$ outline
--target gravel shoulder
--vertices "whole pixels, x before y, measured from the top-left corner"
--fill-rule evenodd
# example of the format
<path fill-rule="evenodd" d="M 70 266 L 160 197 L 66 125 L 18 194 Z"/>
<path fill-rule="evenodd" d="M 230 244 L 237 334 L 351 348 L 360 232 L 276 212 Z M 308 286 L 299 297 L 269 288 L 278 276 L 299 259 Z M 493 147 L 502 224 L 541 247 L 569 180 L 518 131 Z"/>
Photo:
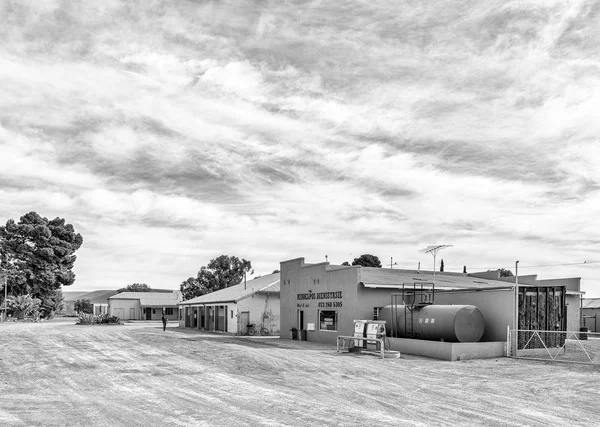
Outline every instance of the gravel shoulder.
<path fill-rule="evenodd" d="M 383 424 L 424 426 L 437 425 L 597 425 L 600 418 L 600 368 L 596 366 L 561 364 L 505 359 L 448 362 L 402 355 L 400 359 L 380 359 L 373 356 L 337 353 L 334 347 L 315 343 L 286 340 L 226 336 L 181 329 L 172 324 L 164 333 L 159 323 L 139 323 L 122 326 L 76 326 L 72 318 L 40 323 L 0 323 L 0 425 L 21 426 L 130 426 L 154 423 L 170 426 L 236 425 L 261 426 L 318 426 Z"/>

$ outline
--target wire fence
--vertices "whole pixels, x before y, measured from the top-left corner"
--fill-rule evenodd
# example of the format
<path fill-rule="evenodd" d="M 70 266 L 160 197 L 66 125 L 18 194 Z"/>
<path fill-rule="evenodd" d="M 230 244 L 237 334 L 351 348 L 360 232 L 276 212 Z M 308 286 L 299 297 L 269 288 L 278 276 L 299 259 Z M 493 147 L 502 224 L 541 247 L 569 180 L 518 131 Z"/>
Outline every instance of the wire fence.
<path fill-rule="evenodd" d="M 518 358 L 562 362 L 600 365 L 600 333 L 589 332 L 530 330 L 510 330 L 507 345 L 509 357 Z"/>

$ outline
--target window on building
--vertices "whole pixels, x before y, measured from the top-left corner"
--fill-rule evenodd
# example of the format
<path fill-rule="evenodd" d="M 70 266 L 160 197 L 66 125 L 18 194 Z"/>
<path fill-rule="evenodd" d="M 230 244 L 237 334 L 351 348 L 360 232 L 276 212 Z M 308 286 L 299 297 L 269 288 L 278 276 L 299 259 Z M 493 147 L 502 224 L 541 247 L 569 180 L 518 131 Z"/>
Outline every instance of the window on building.
<path fill-rule="evenodd" d="M 381 311 L 383 307 L 374 307 L 373 312 L 373 320 L 378 320 L 380 311 Z"/>
<path fill-rule="evenodd" d="M 230 315 L 231 317 L 233 320 L 234 314 L 233 310 L 229 311 L 232 313 Z"/>
<path fill-rule="evenodd" d="M 152 314 L 156 314 L 156 310 L 154 309 L 152 309 Z"/>
<path fill-rule="evenodd" d="M 173 308 L 165 308 L 165 315 L 173 315 Z"/>
<path fill-rule="evenodd" d="M 319 329 L 329 331 L 337 331 L 338 322 L 337 311 L 331 310 L 319 310 Z"/>

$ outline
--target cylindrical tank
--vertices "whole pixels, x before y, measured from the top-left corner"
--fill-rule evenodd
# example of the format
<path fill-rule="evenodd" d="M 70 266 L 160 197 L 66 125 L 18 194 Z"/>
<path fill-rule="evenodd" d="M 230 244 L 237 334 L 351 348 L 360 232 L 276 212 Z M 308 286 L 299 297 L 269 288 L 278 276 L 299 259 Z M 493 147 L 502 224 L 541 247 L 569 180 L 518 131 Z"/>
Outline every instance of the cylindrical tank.
<path fill-rule="evenodd" d="M 483 335 L 485 327 L 483 315 L 477 307 L 470 305 L 429 305 L 421 307 L 413 307 L 412 311 L 404 305 L 393 306 L 389 305 L 380 310 L 378 320 L 385 320 L 388 326 L 387 330 L 389 335 L 400 337 L 408 337 L 429 340 L 442 340 L 450 342 L 478 342 Z"/>

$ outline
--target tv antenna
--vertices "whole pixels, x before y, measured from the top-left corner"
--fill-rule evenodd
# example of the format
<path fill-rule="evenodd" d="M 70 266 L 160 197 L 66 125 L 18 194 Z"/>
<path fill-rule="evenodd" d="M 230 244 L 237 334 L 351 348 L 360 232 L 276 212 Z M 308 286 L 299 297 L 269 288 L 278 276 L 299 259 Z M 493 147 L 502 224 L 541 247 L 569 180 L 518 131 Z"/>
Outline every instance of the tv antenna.
<path fill-rule="evenodd" d="M 448 247 L 452 247 L 454 245 L 431 245 L 419 251 L 419 252 L 424 253 L 430 253 L 433 257 L 433 282 L 435 285 L 435 278 L 436 260 L 436 256 L 439 251 Z"/>

